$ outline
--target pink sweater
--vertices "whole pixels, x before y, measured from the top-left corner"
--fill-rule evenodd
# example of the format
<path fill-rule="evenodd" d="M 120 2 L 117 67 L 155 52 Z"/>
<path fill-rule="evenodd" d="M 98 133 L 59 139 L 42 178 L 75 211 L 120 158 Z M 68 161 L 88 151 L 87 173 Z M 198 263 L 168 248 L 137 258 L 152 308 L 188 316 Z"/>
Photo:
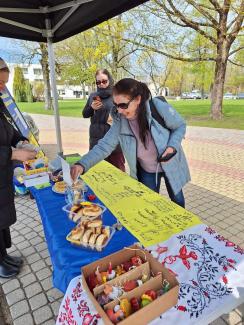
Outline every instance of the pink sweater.
<path fill-rule="evenodd" d="M 136 138 L 137 142 L 137 159 L 141 167 L 147 172 L 152 173 L 156 173 L 157 167 L 158 162 L 157 161 L 158 153 L 153 139 L 150 132 L 147 133 L 146 140 L 146 149 L 139 136 L 139 127 L 137 118 L 135 119 L 128 120 L 130 126 Z M 158 172 L 162 172 L 161 164 L 160 166 L 159 164 Z"/>

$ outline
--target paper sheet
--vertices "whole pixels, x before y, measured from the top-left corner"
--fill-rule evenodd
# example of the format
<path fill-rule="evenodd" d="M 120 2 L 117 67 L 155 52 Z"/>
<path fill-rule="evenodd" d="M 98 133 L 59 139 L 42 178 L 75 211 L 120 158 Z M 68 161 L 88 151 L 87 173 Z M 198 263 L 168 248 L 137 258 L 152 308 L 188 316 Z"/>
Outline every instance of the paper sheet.
<path fill-rule="evenodd" d="M 178 233 L 192 226 L 202 223 L 200 219 L 192 213 L 184 209 L 160 195 L 156 193 L 105 161 L 103 161 L 88 171 L 82 178 L 95 193 L 99 198 L 123 225 L 146 247 L 163 241 L 169 238 L 174 234 Z"/>
<path fill-rule="evenodd" d="M 61 161 L 62 168 L 63 174 L 63 180 L 70 186 L 72 186 L 72 182 L 73 183 L 71 178 L 70 171 L 70 167 L 69 163 L 67 163 L 64 159 L 60 157 Z"/>

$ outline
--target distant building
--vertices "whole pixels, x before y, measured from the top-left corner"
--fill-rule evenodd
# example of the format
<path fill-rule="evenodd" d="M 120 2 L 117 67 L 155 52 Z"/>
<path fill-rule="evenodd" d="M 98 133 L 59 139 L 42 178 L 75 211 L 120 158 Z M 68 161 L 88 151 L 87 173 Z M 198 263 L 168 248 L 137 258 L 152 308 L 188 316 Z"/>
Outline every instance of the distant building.
<path fill-rule="evenodd" d="M 13 88 L 14 72 L 14 68 L 18 66 L 22 69 L 24 76 L 25 79 L 29 80 L 32 85 L 33 82 L 37 82 L 39 81 L 43 82 L 43 79 L 42 68 L 40 64 L 24 64 L 8 63 L 8 64 L 10 71 L 10 77 L 7 86 L 12 95 L 13 93 Z M 60 98 L 65 99 L 72 99 L 81 98 L 83 94 L 83 91 L 81 86 L 62 85 L 57 85 L 57 87 L 58 93 Z M 88 94 L 88 87 L 86 87 L 86 98 Z"/>
<path fill-rule="evenodd" d="M 30 81 L 30 83 L 33 83 L 35 81 L 43 81 L 43 78 L 41 66 L 40 64 L 33 64 L 27 65 L 29 64 L 24 64 L 8 63 L 8 64 L 10 71 L 10 77 L 7 86 L 10 92 L 13 94 L 13 90 L 14 70 L 16 66 L 21 67 L 22 70 L 24 75 L 24 78 Z"/>

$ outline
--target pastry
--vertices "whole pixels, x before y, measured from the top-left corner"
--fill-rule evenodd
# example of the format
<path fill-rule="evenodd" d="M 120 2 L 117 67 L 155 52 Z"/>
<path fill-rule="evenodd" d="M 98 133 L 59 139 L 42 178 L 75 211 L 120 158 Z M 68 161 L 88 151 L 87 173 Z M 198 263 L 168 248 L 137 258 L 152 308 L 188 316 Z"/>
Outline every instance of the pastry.
<path fill-rule="evenodd" d="M 107 240 L 108 239 L 106 235 L 102 234 L 100 235 L 99 235 L 96 241 L 96 247 L 98 247 L 98 248 L 104 245 Z"/>
<path fill-rule="evenodd" d="M 157 294 L 156 291 L 152 290 L 147 290 L 145 293 L 145 295 L 149 296 L 153 299 L 151 300 L 155 300 L 157 298 Z"/>
<path fill-rule="evenodd" d="M 125 282 L 123 286 L 124 291 L 127 292 L 128 292 L 136 288 L 138 285 L 136 280 L 130 280 L 126 282 Z"/>
<path fill-rule="evenodd" d="M 97 234 L 101 234 L 102 232 L 102 227 L 97 227 L 95 230 L 95 231 Z"/>
<path fill-rule="evenodd" d="M 71 238 L 76 241 L 79 240 L 81 240 L 85 230 L 84 227 L 80 226 L 77 227 L 71 231 Z"/>
<path fill-rule="evenodd" d="M 81 207 L 77 205 L 74 205 L 70 208 L 69 217 L 72 221 L 74 217 L 77 212 Z"/>
<path fill-rule="evenodd" d="M 96 219 L 97 220 L 90 221 L 88 222 L 87 227 L 89 228 L 93 228 L 102 227 L 102 220 Z"/>
<path fill-rule="evenodd" d="M 110 236 L 110 227 L 109 226 L 105 226 L 102 230 L 102 232 L 105 236 L 106 235 L 107 238 L 111 237 Z"/>
<path fill-rule="evenodd" d="M 61 182 L 56 182 L 54 186 L 55 191 L 59 192 L 60 193 L 64 193 L 67 187 L 67 184 L 63 181 L 59 181 Z"/>
<path fill-rule="evenodd" d="M 88 229 L 89 230 L 86 230 L 83 236 L 82 241 L 84 243 L 88 243 L 91 235 L 92 235 L 93 231 L 92 233 L 92 230 Z"/>
<path fill-rule="evenodd" d="M 140 309 L 140 305 L 139 301 L 136 297 L 132 297 L 130 301 L 133 312 L 135 312 L 139 310 Z"/>
<path fill-rule="evenodd" d="M 83 209 L 83 214 L 84 216 L 97 217 L 101 215 L 102 213 L 102 209 L 98 205 L 92 204 L 89 206 L 85 206 Z"/>
<path fill-rule="evenodd" d="M 80 220 L 81 216 L 78 214 L 74 214 L 72 218 L 71 216 L 72 221 L 75 221 L 73 222 L 78 223 Z"/>
<path fill-rule="evenodd" d="M 98 234 L 94 234 L 94 233 L 90 236 L 89 241 L 89 245 L 95 245 L 97 237 L 100 235 Z"/>
<path fill-rule="evenodd" d="M 120 307 L 123 312 L 125 315 L 125 317 L 128 317 L 132 312 L 132 308 L 130 302 L 129 303 L 128 299 L 124 298 L 125 299 L 121 299 L 120 303 Z"/>

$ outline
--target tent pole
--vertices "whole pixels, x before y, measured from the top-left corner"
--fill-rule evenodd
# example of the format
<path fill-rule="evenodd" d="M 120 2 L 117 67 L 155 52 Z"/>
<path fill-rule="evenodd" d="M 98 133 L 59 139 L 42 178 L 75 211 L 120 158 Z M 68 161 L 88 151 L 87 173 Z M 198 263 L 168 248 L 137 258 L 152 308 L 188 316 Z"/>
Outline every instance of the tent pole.
<path fill-rule="evenodd" d="M 48 54 L 50 71 L 51 85 L 53 98 L 55 123 L 56 134 L 58 150 L 58 154 L 62 156 L 63 156 L 63 152 L 61 135 L 60 118 L 59 114 L 58 95 L 56 81 L 55 63 L 55 59 L 53 45 L 52 40 L 49 36 L 47 39 L 48 45 Z"/>

